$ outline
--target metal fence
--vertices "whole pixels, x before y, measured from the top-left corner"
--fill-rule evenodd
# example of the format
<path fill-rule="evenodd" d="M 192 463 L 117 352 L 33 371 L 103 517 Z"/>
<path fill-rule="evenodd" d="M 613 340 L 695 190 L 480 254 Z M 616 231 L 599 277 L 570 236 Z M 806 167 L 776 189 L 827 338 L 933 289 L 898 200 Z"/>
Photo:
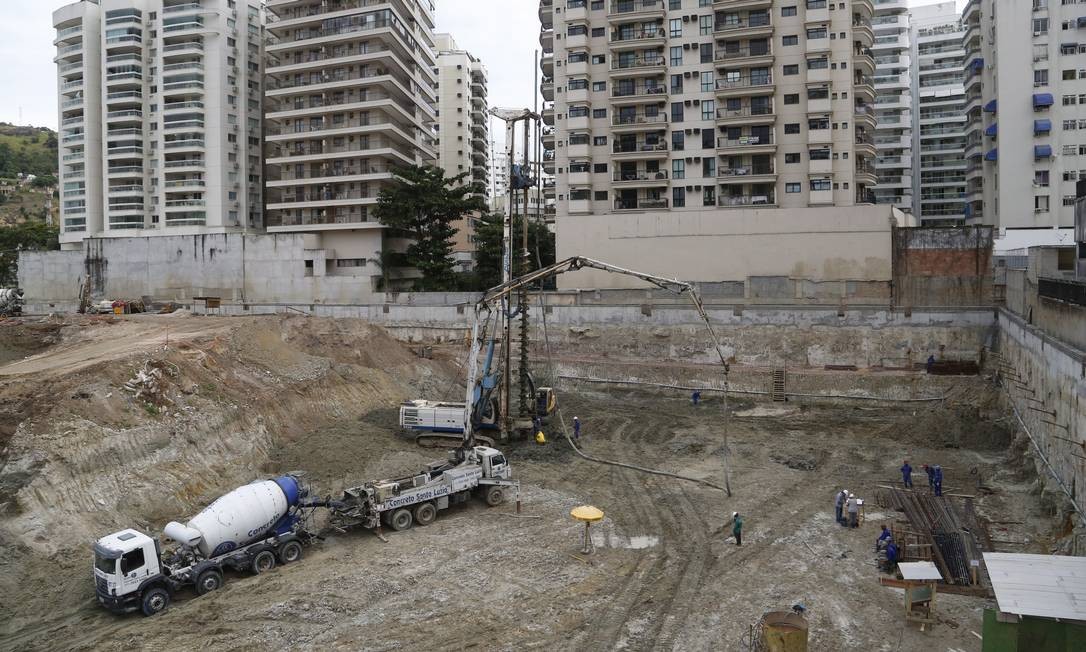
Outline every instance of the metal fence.
<path fill-rule="evenodd" d="M 1073 281 L 1060 279 L 1038 278 L 1038 296 L 1083 306 L 1086 306 L 1086 282 Z"/>

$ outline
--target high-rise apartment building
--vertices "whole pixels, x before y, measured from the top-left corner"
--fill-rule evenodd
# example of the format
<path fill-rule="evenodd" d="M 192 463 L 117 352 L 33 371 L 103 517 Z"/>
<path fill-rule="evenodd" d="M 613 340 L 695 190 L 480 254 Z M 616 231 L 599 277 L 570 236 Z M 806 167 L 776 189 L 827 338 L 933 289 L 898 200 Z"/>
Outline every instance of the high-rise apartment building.
<path fill-rule="evenodd" d="M 912 212 L 914 203 L 912 159 L 913 117 L 911 30 L 910 17 L 907 0 L 883 0 L 875 4 L 875 13 L 872 23 L 875 36 L 873 48 L 876 68 L 874 79 L 876 94 L 875 106 L 877 122 L 875 139 L 878 153 L 875 164 L 878 180 L 874 190 L 876 203 L 893 205 L 905 212 Z"/>
<path fill-rule="evenodd" d="M 540 0 L 543 96 L 554 100 L 543 112 L 544 122 L 556 128 L 544 138 L 546 169 L 556 172 L 557 216 L 635 211 L 700 210 L 711 208 L 839 206 L 870 202 L 875 181 L 874 61 L 871 0 L 774 2 L 770 0 L 745 0 L 709 3 L 704 0 Z"/>
<path fill-rule="evenodd" d="M 320 234 L 311 244 L 331 252 L 322 274 L 380 277 L 380 255 L 395 242 L 386 242 L 384 227 L 372 215 L 381 189 L 391 182 L 395 167 L 437 163 L 434 135 L 437 63 L 433 37 L 434 8 L 430 0 L 271 0 L 267 2 L 268 19 L 266 120 L 267 232 Z"/>
<path fill-rule="evenodd" d="M 973 221 L 1009 229 L 1073 227 L 1075 181 L 1086 176 L 1086 68 L 1086 5 L 1065 0 L 1040 0 L 1022 1 L 970 0 L 963 13 L 968 125 L 969 192 L 968 217 Z"/>
<path fill-rule="evenodd" d="M 917 205 L 914 213 L 924 225 L 952 225 L 964 223 L 966 215 L 966 126 L 963 64 L 965 55 L 962 43 L 964 33 L 953 0 L 913 8 L 911 12 L 914 68 L 913 73 L 919 110 L 914 116 L 914 201 Z"/>
<path fill-rule="evenodd" d="M 443 168 L 447 176 L 453 177 L 466 172 L 465 183 L 478 183 L 485 189 L 484 193 L 489 194 L 489 118 L 487 100 L 487 72 L 481 61 L 468 52 L 459 48 L 450 34 L 436 34 L 435 39 L 438 54 L 436 73 L 438 81 L 438 166 Z"/>
<path fill-rule="evenodd" d="M 85 0 L 67 5 L 52 14 L 56 35 L 60 124 L 61 243 L 65 248 L 77 248 L 84 237 L 185 234 L 240 231 L 262 228 L 261 169 L 262 19 L 258 0 Z"/>

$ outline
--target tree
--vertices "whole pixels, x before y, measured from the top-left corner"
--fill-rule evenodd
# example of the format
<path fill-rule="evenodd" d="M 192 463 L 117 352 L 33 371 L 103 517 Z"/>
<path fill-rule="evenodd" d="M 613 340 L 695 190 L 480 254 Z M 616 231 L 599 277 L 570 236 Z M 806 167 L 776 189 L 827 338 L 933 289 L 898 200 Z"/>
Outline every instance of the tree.
<path fill-rule="evenodd" d="M 51 250 L 59 249 L 58 237 L 59 231 L 57 227 L 48 225 L 41 222 L 32 221 L 8 227 L 0 227 L 0 287 L 12 287 L 18 284 L 17 275 L 18 251 Z"/>
<path fill-rule="evenodd" d="M 477 285 L 476 289 L 482 291 L 500 284 L 502 279 L 503 215 L 499 214 L 484 215 L 477 223 L 475 236 L 477 248 L 475 272 Z M 521 270 L 515 265 L 513 274 L 518 275 L 553 264 L 556 260 L 555 253 L 555 235 L 541 222 L 530 218 L 528 225 L 529 254 L 530 258 L 528 270 Z M 516 263 L 521 252 L 522 239 L 523 217 L 514 218 L 512 227 L 514 260 Z M 553 278 L 545 284 L 545 290 L 554 288 Z"/>
<path fill-rule="evenodd" d="M 462 185 L 467 173 L 448 178 L 442 169 L 432 166 L 411 166 L 395 170 L 394 184 L 381 190 L 375 215 L 381 222 L 412 240 L 405 253 L 406 264 L 422 272 L 422 277 L 416 281 L 414 289 L 422 291 L 439 291 L 457 289 L 457 279 L 452 253 L 452 239 L 456 232 L 452 223 L 473 211 L 481 211 L 486 207 L 481 197 L 482 189 L 476 184 Z"/>
<path fill-rule="evenodd" d="M 31 185 L 35 188 L 49 188 L 57 185 L 58 181 L 56 176 L 50 175 L 44 175 L 35 177 Z"/>

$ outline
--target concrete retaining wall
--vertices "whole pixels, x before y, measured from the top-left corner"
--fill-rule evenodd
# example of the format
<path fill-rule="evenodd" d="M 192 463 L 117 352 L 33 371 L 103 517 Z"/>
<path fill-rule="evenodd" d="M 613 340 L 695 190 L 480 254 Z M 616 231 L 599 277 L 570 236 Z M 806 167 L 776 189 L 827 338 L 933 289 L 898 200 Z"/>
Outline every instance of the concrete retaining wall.
<path fill-rule="evenodd" d="M 893 264 L 894 306 L 977 306 L 990 305 L 992 301 L 992 253 L 994 229 L 988 226 L 944 228 L 926 227 L 893 229 Z"/>
<path fill-rule="evenodd" d="M 1086 459 L 1082 458 L 1086 436 L 1086 352 L 1072 347 L 1029 325 L 1022 319 L 1006 310 L 1000 310 L 999 348 L 1004 359 L 1013 370 L 1021 384 L 1009 378 L 1010 397 L 1037 444 L 1063 482 L 1078 498 L 1080 506 L 1086 507 Z M 1049 472 L 1042 467 L 1037 470 L 1042 477 L 1049 478 Z"/>

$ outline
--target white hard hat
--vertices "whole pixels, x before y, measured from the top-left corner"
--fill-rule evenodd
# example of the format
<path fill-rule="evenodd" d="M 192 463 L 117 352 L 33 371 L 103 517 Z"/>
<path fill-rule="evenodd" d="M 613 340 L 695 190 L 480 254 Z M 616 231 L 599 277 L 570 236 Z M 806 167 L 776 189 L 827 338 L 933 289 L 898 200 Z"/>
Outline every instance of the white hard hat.
<path fill-rule="evenodd" d="M 576 416 L 572 419 L 576 420 L 579 420 L 579 417 Z"/>
<path fill-rule="evenodd" d="M 740 514 L 737 512 L 733 512 L 733 518 L 738 516 Z"/>
<path fill-rule="evenodd" d="M 853 493 L 849 493 L 849 497 L 852 498 L 850 497 L 855 497 L 855 494 Z"/>

